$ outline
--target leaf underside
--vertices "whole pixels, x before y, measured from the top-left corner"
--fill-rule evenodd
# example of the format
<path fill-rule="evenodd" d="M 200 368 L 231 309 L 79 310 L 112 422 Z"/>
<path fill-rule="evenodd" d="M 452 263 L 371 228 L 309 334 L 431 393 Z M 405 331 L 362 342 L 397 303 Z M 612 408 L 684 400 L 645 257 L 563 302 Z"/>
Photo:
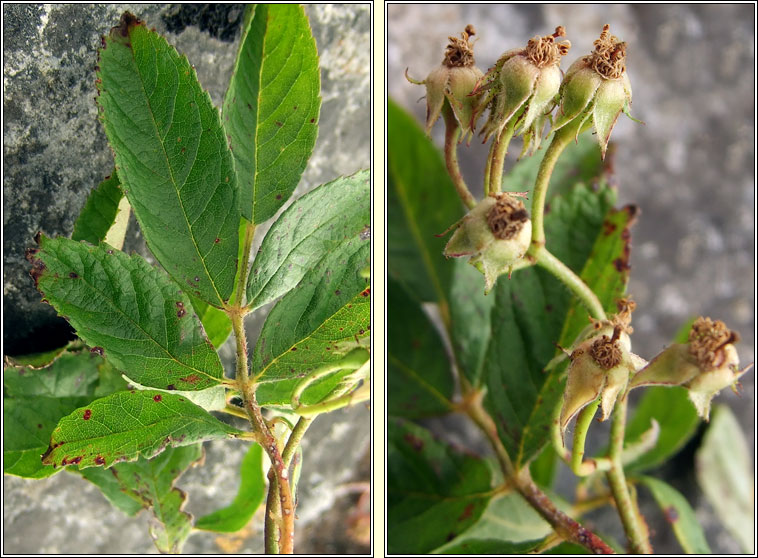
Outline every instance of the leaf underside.
<path fill-rule="evenodd" d="M 181 551 L 182 544 L 191 533 L 192 527 L 192 516 L 183 510 L 188 495 L 173 485 L 184 471 L 202 459 L 203 451 L 201 443 L 187 446 L 168 448 L 159 455 L 149 460 L 142 457 L 132 463 L 118 463 L 109 470 L 99 468 L 88 468 L 80 471 L 83 477 L 97 486 L 111 503 L 129 515 L 134 515 L 141 509 L 151 509 L 154 513 L 149 523 L 149 532 L 158 550 L 163 553 L 177 553 Z"/>
<path fill-rule="evenodd" d="M 370 171 L 364 170 L 348 177 L 343 177 L 318 187 L 298 199 L 279 217 L 266 234 L 252 267 L 247 287 L 247 300 L 253 309 L 270 302 L 294 288 L 308 271 L 328 254 L 336 250 L 355 237 L 370 238 Z"/>
<path fill-rule="evenodd" d="M 370 337 L 371 288 L 359 272 L 370 264 L 370 240 L 357 236 L 327 256 L 307 273 L 299 285 L 279 301 L 269 314 L 259 337 L 253 357 L 253 371 L 258 385 L 256 394 L 260 405 L 289 405 L 292 393 L 299 380 L 317 368 L 341 359 L 346 353 Z M 300 403 L 310 404 L 319 402 L 335 388 L 344 374 L 337 373 L 316 382 L 304 392 Z"/>
<path fill-rule="evenodd" d="M 115 221 L 118 213 L 119 204 L 123 196 L 117 175 L 115 171 L 105 179 L 90 193 L 84 206 L 74 225 L 72 239 L 78 241 L 83 240 L 95 245 L 102 241 Z"/>

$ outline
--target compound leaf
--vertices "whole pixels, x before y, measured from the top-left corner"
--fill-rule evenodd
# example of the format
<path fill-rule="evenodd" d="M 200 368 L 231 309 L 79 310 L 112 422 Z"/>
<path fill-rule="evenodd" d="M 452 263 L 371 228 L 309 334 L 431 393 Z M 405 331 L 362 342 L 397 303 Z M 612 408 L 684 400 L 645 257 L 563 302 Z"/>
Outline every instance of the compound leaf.
<path fill-rule="evenodd" d="M 320 77 L 316 45 L 303 7 L 295 4 L 277 5 L 260 4 L 248 8 L 240 46 L 233 74 L 223 105 L 224 123 L 232 150 L 240 187 L 240 206 L 243 217 L 258 225 L 272 217 L 291 195 L 298 183 L 315 144 L 320 106 Z"/>
<path fill-rule="evenodd" d="M 298 286 L 282 298 L 271 311 L 266 320 L 257 343 L 253 359 L 253 370 L 257 384 L 257 395 L 259 404 L 289 405 L 292 394 L 299 380 L 313 370 L 341 359 L 352 349 L 368 340 L 370 333 L 370 288 L 360 272 L 370 263 L 370 242 L 357 235 L 323 259 L 307 273 Z M 319 402 L 335 388 L 344 374 L 337 373 L 316 382 L 304 392 L 301 403 L 310 404 Z"/>
<path fill-rule="evenodd" d="M 247 288 L 247 299 L 252 308 L 257 308 L 273 300 L 294 288 L 308 271 L 328 254 L 357 236 L 370 238 L 370 171 L 363 170 L 349 177 L 343 177 L 314 189 L 297 200 L 279 217 L 266 234 L 253 264 Z"/>
<path fill-rule="evenodd" d="M 246 526 L 262 502 L 266 491 L 266 487 L 262 456 L 263 452 L 260 445 L 253 443 L 244 457 L 240 469 L 240 486 L 234 501 L 228 506 L 198 519 L 195 524 L 195 529 L 227 533 L 236 532 Z"/>
<path fill-rule="evenodd" d="M 192 527 L 192 515 L 182 510 L 188 496 L 182 491 L 174 487 L 174 483 L 183 472 L 202 458 L 203 452 L 201 443 L 181 447 L 169 448 L 159 455 L 149 460 L 143 457 L 132 463 L 118 463 L 109 470 L 99 468 L 87 468 L 80 471 L 83 477 L 99 487 L 109 501 L 129 515 L 134 515 L 141 509 L 152 509 L 153 515 L 149 523 L 149 531 L 158 550 L 163 553 L 179 553 L 184 540 L 190 535 Z"/>
<path fill-rule="evenodd" d="M 426 429 L 400 419 L 390 419 L 388 425 L 387 474 L 389 488 L 387 493 L 388 549 L 389 554 L 417 554 L 428 553 L 460 534 L 477 521 L 491 498 L 490 487 L 491 473 L 486 463 L 479 458 L 457 452 L 451 447 L 434 439 Z"/>
<path fill-rule="evenodd" d="M 206 337 L 188 299 L 164 273 L 151 266 L 138 255 L 129 256 L 104 244 L 96 247 L 64 238 L 49 238 L 42 236 L 40 240 L 40 250 L 30 256 L 33 264 L 32 273 L 39 289 L 60 314 L 68 318 L 80 337 L 115 366 L 143 385 L 165 389 L 199 390 L 218 385 L 223 375 L 223 368 L 215 350 Z"/>
<path fill-rule="evenodd" d="M 222 307 L 232 294 L 237 266 L 239 211 L 234 166 L 218 113 L 209 96 L 198 83 L 194 69 L 166 40 L 127 12 L 105 40 L 105 47 L 100 50 L 98 78 L 98 100 L 107 137 L 114 152 L 119 179 L 152 252 L 175 280 L 203 300 L 217 307 Z"/>
<path fill-rule="evenodd" d="M 81 468 L 97 466 L 109 467 L 120 461 L 133 461 L 141 455 L 149 459 L 169 446 L 174 447 L 189 445 L 198 441 L 234 437 L 239 431 L 221 422 L 183 397 L 154 390 L 119 392 L 92 402 L 61 419 L 51 436 L 49 448 L 43 457 L 43 464 L 56 466 L 75 465 Z"/>

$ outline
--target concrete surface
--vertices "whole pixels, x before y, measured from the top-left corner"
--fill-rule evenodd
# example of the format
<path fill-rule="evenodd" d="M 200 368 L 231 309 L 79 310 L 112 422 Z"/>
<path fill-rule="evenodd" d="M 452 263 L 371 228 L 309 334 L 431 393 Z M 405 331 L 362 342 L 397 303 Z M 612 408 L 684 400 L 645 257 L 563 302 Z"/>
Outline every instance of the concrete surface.
<path fill-rule="evenodd" d="M 633 350 L 648 359 L 658 353 L 687 319 L 700 314 L 723 320 L 743 338 L 737 346 L 743 365 L 755 360 L 755 150 L 755 40 L 754 5 L 548 4 L 504 4 L 390 5 L 388 9 L 388 94 L 423 122 L 425 110 L 424 90 L 405 81 L 403 70 L 420 80 L 441 63 L 448 35 L 458 35 L 469 22 L 477 29 L 475 52 L 478 67 L 484 72 L 505 50 L 524 46 L 531 36 L 551 34 L 557 25 L 565 25 L 572 47 L 562 66 L 564 70 L 578 57 L 589 53 L 604 23 L 610 23 L 612 32 L 628 43 L 627 67 L 634 93 L 632 114 L 646 123 L 640 126 L 622 116 L 611 136 L 616 145 L 615 167 L 621 204 L 637 203 L 642 213 L 633 231 L 632 272 L 629 290 L 638 304 L 634 319 Z M 723 530 L 692 480 L 692 450 L 662 472 L 680 488 L 690 487 L 686 494 L 706 528 L 713 552 L 738 553 L 738 547 Z M 754 371 L 744 377 L 740 397 L 726 389 L 714 402 L 729 404 L 737 414 L 754 455 L 755 416 Z M 475 139 L 470 148 L 458 151 L 464 176 L 479 196 L 487 148 Z M 656 552 L 681 552 L 669 529 L 654 522 Z M 443 146 L 443 128 L 440 122 L 432 134 L 437 146 Z M 512 155 L 520 153 L 520 143 L 511 149 Z"/>
<path fill-rule="evenodd" d="M 24 252 L 39 229 L 50 235 L 68 235 L 89 191 L 113 169 L 113 159 L 97 116 L 94 68 L 101 36 L 116 24 L 126 8 L 162 33 L 195 65 L 199 79 L 217 106 L 221 104 L 237 50 L 242 5 L 79 5 L 3 4 L 4 59 L 4 185 L 3 190 L 4 354 L 22 354 L 58 345 L 71 333 L 50 307 L 41 303 L 29 274 Z M 295 197 L 320 184 L 370 166 L 370 13 L 368 5 L 311 5 L 306 7 L 319 51 L 322 74 L 322 103 L 319 138 Z M 148 512 L 131 519 L 111 507 L 93 485 L 65 472 L 39 482 L 4 476 L 4 553 L 72 553 L 99 554 L 156 552 L 147 532 Z M 301 530 L 328 517 L 335 526 L 331 535 L 336 549 L 356 548 L 342 527 L 352 510 L 340 492 L 343 483 L 370 480 L 359 464 L 369 448 L 369 410 L 363 405 L 316 419 L 305 439 L 298 526 Z M 211 512 L 236 494 L 238 465 L 244 452 L 243 445 L 207 443 L 205 466 L 189 470 L 177 485 L 191 495 L 186 509 L 197 515 Z M 186 553 L 262 552 L 259 522 L 254 522 L 238 538 L 202 533 L 191 536 L 184 548 Z M 126 248 L 149 257 L 134 221 L 130 227 Z M 258 335 L 263 315 L 251 318 L 247 324 L 250 336 Z M 233 366 L 233 351 L 226 345 L 221 352 L 228 370 Z M 308 537 L 298 539 L 298 552 L 310 552 Z"/>

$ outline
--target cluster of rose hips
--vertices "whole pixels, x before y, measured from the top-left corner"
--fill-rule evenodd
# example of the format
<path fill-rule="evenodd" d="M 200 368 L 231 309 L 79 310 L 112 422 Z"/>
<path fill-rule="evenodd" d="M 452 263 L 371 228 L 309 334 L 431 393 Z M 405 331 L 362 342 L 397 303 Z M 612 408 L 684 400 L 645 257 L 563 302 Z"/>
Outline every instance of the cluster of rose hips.
<path fill-rule="evenodd" d="M 405 76 L 410 82 L 426 86 L 426 133 L 442 115 L 448 132 L 454 129 L 460 142 L 473 136 L 481 116 L 490 111 L 480 132 L 485 142 L 495 137 L 485 173 L 485 198 L 479 202 L 461 197 L 471 209 L 459 222 L 443 253 L 449 257 L 465 257 L 485 276 L 485 294 L 491 290 L 500 275 L 509 274 L 527 258 L 534 242 L 532 224 L 521 198 L 527 193 L 499 192 L 499 177 L 503 167 L 490 169 L 497 140 L 523 135 L 522 155 L 531 155 L 540 146 L 545 126 L 550 121 L 550 134 L 576 139 L 580 133 L 593 129 L 604 159 L 612 129 L 621 113 L 629 114 L 633 94 L 626 70 L 626 44 L 613 35 L 605 25 L 590 54 L 575 61 L 562 77 L 560 62 L 570 49 L 569 41 L 556 41 L 566 33 L 560 25 L 552 35 L 531 38 L 525 47 L 506 51 L 485 74 L 476 67 L 471 38 L 476 32 L 470 24 L 459 37 L 450 37 L 442 64 L 421 81 Z M 590 403 L 599 401 L 602 421 L 610 415 L 617 399 L 632 388 L 649 385 L 684 385 L 700 416 L 708 420 L 711 399 L 723 388 L 736 385 L 737 379 L 751 367 L 738 371 L 739 362 L 734 344 L 739 337 L 721 322 L 699 317 L 692 327 L 688 343 L 671 345 L 649 363 L 631 352 L 631 314 L 635 304 L 627 299 L 619 301 L 619 313 L 607 320 L 594 320 L 577 340 L 574 348 L 567 353 L 571 359 L 559 422 L 562 435 L 571 419 Z M 494 188 L 488 188 L 490 175 Z"/>

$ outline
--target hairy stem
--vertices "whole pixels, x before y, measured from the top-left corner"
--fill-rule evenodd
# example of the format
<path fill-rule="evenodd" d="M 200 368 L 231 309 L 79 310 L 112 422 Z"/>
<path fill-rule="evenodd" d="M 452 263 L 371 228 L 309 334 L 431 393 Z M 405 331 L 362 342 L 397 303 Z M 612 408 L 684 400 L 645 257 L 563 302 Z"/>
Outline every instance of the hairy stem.
<path fill-rule="evenodd" d="M 445 123 L 445 146 L 444 150 L 446 166 L 458 194 L 461 199 L 466 206 L 471 210 L 476 204 L 476 200 L 468 188 L 463 177 L 458 164 L 457 151 L 458 140 L 460 136 L 461 129 L 451 107 L 446 102 L 443 106 L 442 112 Z"/>
<path fill-rule="evenodd" d="M 563 512 L 557 509 L 553 502 L 536 486 L 531 478 L 528 467 L 524 467 L 519 473 L 517 481 L 517 488 L 521 494 L 543 518 L 551 524 L 557 533 L 565 539 L 581 545 L 596 554 L 611 554 L 615 553 L 605 542 L 592 532 L 582 526 Z"/>
<path fill-rule="evenodd" d="M 494 451 L 506 479 L 514 483 L 516 488 L 522 495 L 555 530 L 563 538 L 577 543 L 596 553 L 613 554 L 613 550 L 604 543 L 601 539 L 556 508 L 553 502 L 536 486 L 531 478 L 528 467 L 516 472 L 510 457 L 498 436 L 497 428 L 492 418 L 483 407 L 482 403 L 483 393 L 470 393 L 465 404 L 461 408 L 479 427 L 486 436 Z"/>
<path fill-rule="evenodd" d="M 649 541 L 647 529 L 642 520 L 636 502 L 632 498 L 627 485 L 623 468 L 622 459 L 628 398 L 624 392 L 617 401 L 614 409 L 611 430 L 611 441 L 610 452 L 611 468 L 606 474 L 629 543 L 631 552 L 637 554 L 652 554 L 652 548 Z"/>
<path fill-rule="evenodd" d="M 493 142 L 492 148 L 490 152 L 491 163 L 488 161 L 490 175 L 489 182 L 489 193 L 497 193 L 501 191 L 502 185 L 503 171 L 505 159 L 510 142 L 513 136 L 516 120 L 516 118 L 512 118 L 503 129 Z"/>

